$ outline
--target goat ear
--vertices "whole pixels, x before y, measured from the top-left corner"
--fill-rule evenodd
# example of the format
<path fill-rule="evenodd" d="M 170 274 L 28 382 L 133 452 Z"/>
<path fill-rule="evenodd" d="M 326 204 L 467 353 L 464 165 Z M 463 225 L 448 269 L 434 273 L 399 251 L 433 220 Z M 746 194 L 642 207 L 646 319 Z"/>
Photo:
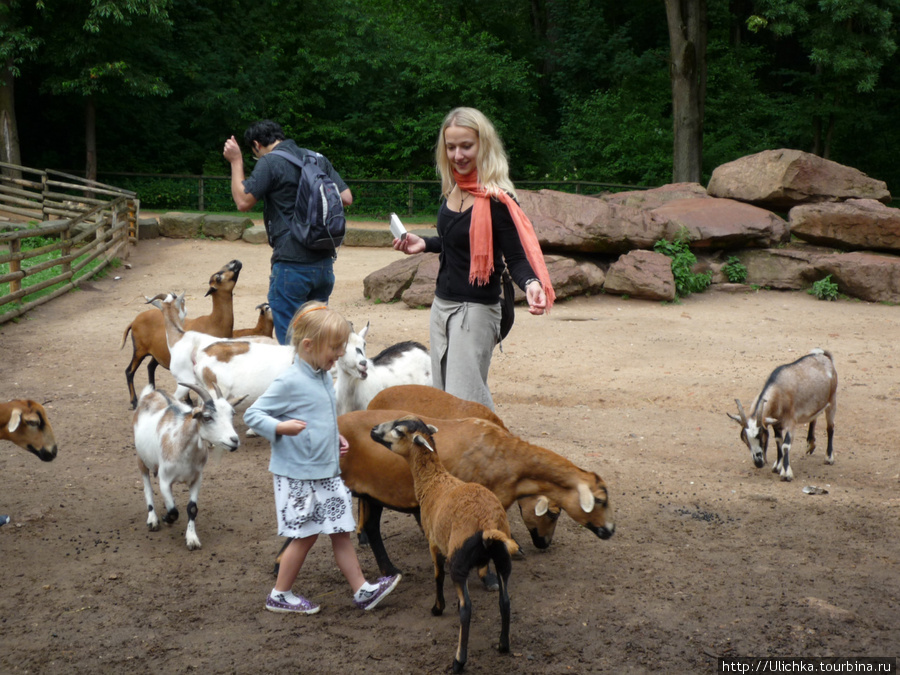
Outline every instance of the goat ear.
<path fill-rule="evenodd" d="M 14 408 L 8 423 L 8 432 L 14 432 L 18 428 L 21 422 L 21 410 L 17 408 Z"/>
<path fill-rule="evenodd" d="M 579 482 L 577 485 L 577 489 L 579 497 L 580 506 L 585 513 L 589 513 L 593 511 L 595 504 L 595 499 L 593 494 L 587 484 L 583 482 Z"/>
<path fill-rule="evenodd" d="M 369 329 L 370 323 L 368 320 L 364 328 L 358 334 L 361 338 L 365 338 L 366 335 Z"/>
<path fill-rule="evenodd" d="M 768 425 L 772 425 L 776 424 L 778 420 L 776 418 L 768 417 L 766 418 L 765 419 L 765 423 Z"/>
<path fill-rule="evenodd" d="M 234 408 L 241 404 L 247 397 L 247 394 L 238 398 L 233 397 L 228 399 L 229 404 Z"/>
<path fill-rule="evenodd" d="M 539 496 L 535 505 L 535 516 L 544 516 L 548 512 L 549 508 L 549 501 L 547 497 L 543 495 Z"/>
<path fill-rule="evenodd" d="M 742 426 L 743 426 L 743 422 L 739 416 L 732 413 L 726 413 L 727 416 Z"/>
<path fill-rule="evenodd" d="M 414 443 L 424 447 L 434 454 L 435 451 L 433 447 L 432 447 L 424 437 L 420 435 L 416 435 L 414 438 Z"/>

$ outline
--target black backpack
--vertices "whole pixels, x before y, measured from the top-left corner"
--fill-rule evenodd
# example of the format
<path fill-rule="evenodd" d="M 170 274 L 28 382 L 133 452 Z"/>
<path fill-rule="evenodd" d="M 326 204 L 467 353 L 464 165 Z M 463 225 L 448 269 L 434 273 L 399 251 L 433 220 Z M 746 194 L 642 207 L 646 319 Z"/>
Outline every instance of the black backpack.
<path fill-rule="evenodd" d="M 293 215 L 289 222 L 291 233 L 304 247 L 314 250 L 335 250 L 342 244 L 346 230 L 346 220 L 339 190 L 336 184 L 319 165 L 315 154 L 307 150 L 301 150 L 307 155 L 302 159 L 286 151 L 275 149 L 269 152 L 285 159 L 301 169 Z"/>

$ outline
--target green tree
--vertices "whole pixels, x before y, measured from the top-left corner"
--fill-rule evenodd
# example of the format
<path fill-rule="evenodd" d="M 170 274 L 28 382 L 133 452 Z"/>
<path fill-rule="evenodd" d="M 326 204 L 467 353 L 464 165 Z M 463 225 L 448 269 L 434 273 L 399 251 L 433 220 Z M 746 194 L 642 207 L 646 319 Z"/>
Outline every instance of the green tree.
<path fill-rule="evenodd" d="M 0 62 L 3 68 L 3 76 L 0 82 L 0 161 L 15 164 L 21 164 L 21 157 L 15 103 L 15 78 L 19 76 L 22 63 L 34 54 L 41 42 L 33 36 L 31 26 L 25 24 L 21 11 L 21 3 L 15 0 L 3 0 L 0 4 Z"/>
<path fill-rule="evenodd" d="M 811 152 L 829 158 L 836 129 L 840 121 L 847 122 L 855 117 L 857 95 L 874 93 L 881 71 L 897 49 L 894 18 L 900 10 L 900 0 L 759 0 L 757 12 L 748 19 L 748 27 L 753 31 L 768 30 L 779 40 L 796 41 L 804 55 L 801 60 L 791 62 L 781 73 L 783 80 L 794 84 L 804 98 L 803 119 L 808 123 Z"/>
<path fill-rule="evenodd" d="M 44 42 L 40 57 L 46 73 L 42 86 L 45 91 L 60 97 L 76 96 L 83 99 L 86 167 L 85 176 L 95 180 L 97 169 L 96 134 L 96 118 L 98 104 L 110 97 L 126 94 L 133 97 L 167 96 L 171 90 L 159 73 L 157 67 L 166 46 L 160 32 L 169 28 L 168 9 L 172 0 L 91 0 L 89 7 L 77 0 L 57 0 L 42 9 L 38 30 Z"/>

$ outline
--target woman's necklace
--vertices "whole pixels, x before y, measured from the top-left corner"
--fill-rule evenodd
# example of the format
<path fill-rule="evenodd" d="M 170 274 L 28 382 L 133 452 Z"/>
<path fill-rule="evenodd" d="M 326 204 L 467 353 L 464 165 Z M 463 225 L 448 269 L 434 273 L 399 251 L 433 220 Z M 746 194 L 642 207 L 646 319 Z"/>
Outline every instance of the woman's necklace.
<path fill-rule="evenodd" d="M 467 193 L 463 194 L 463 190 L 460 190 L 460 199 L 459 212 L 463 211 L 464 206 L 466 198 L 470 195 Z"/>

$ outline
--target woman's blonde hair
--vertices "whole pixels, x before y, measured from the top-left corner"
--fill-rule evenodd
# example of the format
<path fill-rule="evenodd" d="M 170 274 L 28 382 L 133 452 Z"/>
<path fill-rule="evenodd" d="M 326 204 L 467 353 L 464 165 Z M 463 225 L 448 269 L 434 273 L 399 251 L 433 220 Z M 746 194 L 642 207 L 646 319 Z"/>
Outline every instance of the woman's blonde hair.
<path fill-rule="evenodd" d="M 351 329 L 349 324 L 345 318 L 335 311 L 331 310 L 325 303 L 318 301 L 309 301 L 301 306 L 295 313 L 291 322 L 290 343 L 299 354 L 303 340 L 310 339 L 314 348 L 327 344 L 346 343 Z"/>
<path fill-rule="evenodd" d="M 446 198 L 453 189 L 456 184 L 445 146 L 444 131 L 451 126 L 468 128 L 474 130 L 479 140 L 479 148 L 476 160 L 479 183 L 491 193 L 502 190 L 516 197 L 515 187 L 509 177 L 509 168 L 508 159 L 501 139 L 494 126 L 488 118 L 476 108 L 458 107 L 448 113 L 441 126 L 436 145 L 435 154 L 437 171 L 442 180 L 442 196 Z"/>

